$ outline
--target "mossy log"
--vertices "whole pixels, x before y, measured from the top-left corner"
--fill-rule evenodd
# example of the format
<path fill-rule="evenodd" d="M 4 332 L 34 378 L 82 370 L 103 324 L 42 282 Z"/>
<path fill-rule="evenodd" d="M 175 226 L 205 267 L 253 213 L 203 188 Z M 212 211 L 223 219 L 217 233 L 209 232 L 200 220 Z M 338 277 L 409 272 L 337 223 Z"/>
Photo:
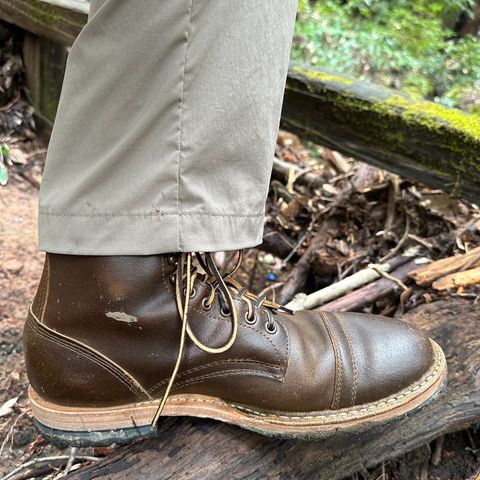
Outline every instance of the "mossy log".
<path fill-rule="evenodd" d="M 446 353 L 449 371 L 449 383 L 439 398 L 416 414 L 387 427 L 354 436 L 339 436 L 319 442 L 284 440 L 266 437 L 215 421 L 189 418 L 165 418 L 161 420 L 158 438 L 116 449 L 112 455 L 88 468 L 82 469 L 67 476 L 71 480 L 157 480 L 170 478 L 195 479 L 260 479 L 337 480 L 399 455 L 432 440 L 444 433 L 460 429 L 480 421 L 480 344 L 478 340 L 479 317 L 478 307 L 467 301 L 458 299 L 427 304 L 406 315 L 405 319 L 425 331 L 443 347 Z"/>
<path fill-rule="evenodd" d="M 312 141 L 382 168 L 419 181 L 478 203 L 480 202 L 480 118 L 427 101 L 415 99 L 396 91 L 363 82 L 340 75 L 293 64 L 290 69 L 286 87 L 282 118 L 284 128 Z"/>
<path fill-rule="evenodd" d="M 84 0 L 0 0 L 0 19 L 16 25 L 29 32 L 39 36 L 44 37 L 67 46 L 71 45 L 87 21 L 88 15 L 89 2 Z"/>

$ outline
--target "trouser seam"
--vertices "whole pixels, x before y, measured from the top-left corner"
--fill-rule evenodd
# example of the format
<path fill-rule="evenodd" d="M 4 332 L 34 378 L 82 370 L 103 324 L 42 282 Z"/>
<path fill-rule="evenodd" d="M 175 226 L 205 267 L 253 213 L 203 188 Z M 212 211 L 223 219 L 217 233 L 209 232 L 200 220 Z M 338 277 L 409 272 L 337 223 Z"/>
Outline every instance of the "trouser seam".
<path fill-rule="evenodd" d="M 232 218 L 230 217 L 245 218 L 256 218 L 265 216 L 263 212 L 257 213 L 248 213 L 244 214 L 236 213 L 197 212 L 160 212 L 156 211 L 146 212 L 120 212 L 122 213 L 106 212 L 87 213 L 79 212 L 66 212 L 44 211 L 40 211 L 38 215 L 43 216 L 72 217 L 101 218 L 130 217 L 151 217 L 174 216 L 192 216 L 221 217 Z"/>
<path fill-rule="evenodd" d="M 181 218 L 182 214 L 180 206 L 180 188 L 181 166 L 183 158 L 183 116 L 185 100 L 185 83 L 188 58 L 188 48 L 192 22 L 193 0 L 190 0 L 188 10 L 188 20 L 185 35 L 184 57 L 180 96 L 179 115 L 179 131 L 177 169 L 177 209 L 178 213 L 177 230 L 177 236 L 178 250 L 182 252 L 181 237 Z"/>

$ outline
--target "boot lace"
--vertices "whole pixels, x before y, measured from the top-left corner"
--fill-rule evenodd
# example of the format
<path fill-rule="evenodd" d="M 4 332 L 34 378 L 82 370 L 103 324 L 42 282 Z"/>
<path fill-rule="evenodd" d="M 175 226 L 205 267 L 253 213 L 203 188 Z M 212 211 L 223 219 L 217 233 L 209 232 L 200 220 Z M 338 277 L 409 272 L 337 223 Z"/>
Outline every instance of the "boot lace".
<path fill-rule="evenodd" d="M 187 336 L 199 348 L 207 353 L 216 354 L 225 352 L 230 349 L 236 339 L 238 331 L 238 310 L 234 299 L 244 301 L 248 308 L 244 318 L 247 323 L 252 324 L 256 322 L 256 308 L 263 308 L 267 313 L 267 320 L 265 327 L 269 333 L 276 333 L 277 326 L 273 317 L 273 312 L 281 311 L 292 314 L 293 312 L 285 307 L 272 301 L 267 300 L 265 296 L 257 296 L 232 278 L 239 269 L 244 256 L 240 250 L 235 267 L 230 271 L 222 274 L 210 253 L 189 252 L 180 254 L 175 261 L 175 256 L 170 256 L 169 263 L 176 263 L 176 273 L 174 274 L 176 303 L 181 323 L 181 331 L 178 352 L 174 367 L 168 383 L 151 424 L 155 428 L 168 398 L 180 366 Z M 199 340 L 195 335 L 189 325 L 188 316 L 190 301 L 195 295 L 195 280 L 198 278 L 211 289 L 209 295 L 203 299 L 202 304 L 207 311 L 211 308 L 217 298 L 220 303 L 222 315 L 231 319 L 232 329 L 229 340 L 221 347 L 210 347 Z M 205 273 L 200 273 L 197 267 L 193 265 L 194 257 Z"/>

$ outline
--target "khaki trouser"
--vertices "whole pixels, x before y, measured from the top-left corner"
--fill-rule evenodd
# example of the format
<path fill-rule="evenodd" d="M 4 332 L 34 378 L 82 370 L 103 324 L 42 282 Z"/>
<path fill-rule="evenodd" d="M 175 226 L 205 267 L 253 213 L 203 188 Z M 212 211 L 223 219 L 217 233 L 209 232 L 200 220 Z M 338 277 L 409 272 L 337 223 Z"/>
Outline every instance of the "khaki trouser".
<path fill-rule="evenodd" d="M 213 251 L 245 248 L 259 244 L 262 238 L 264 209 L 272 163 L 293 31 L 297 0 L 92 0 L 89 20 L 70 51 L 59 108 L 50 143 L 40 196 L 39 225 L 40 249 L 50 252 L 81 255 L 139 255 L 183 251 Z"/>

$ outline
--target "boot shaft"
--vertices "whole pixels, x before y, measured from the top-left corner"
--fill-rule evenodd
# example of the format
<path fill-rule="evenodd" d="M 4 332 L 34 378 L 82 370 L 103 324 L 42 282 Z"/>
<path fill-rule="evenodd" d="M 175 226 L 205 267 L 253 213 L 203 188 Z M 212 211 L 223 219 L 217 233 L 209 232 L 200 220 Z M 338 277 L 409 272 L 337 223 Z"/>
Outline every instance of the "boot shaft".
<path fill-rule="evenodd" d="M 45 398 L 65 404 L 107 404 L 111 401 L 140 401 L 150 396 L 158 397 L 166 385 L 173 369 L 178 353 L 181 326 L 175 293 L 176 255 L 95 257 L 47 254 L 43 274 L 25 326 L 24 338 L 28 376 L 34 388 L 41 388 Z M 241 321 L 240 334 L 234 346 L 226 353 L 213 355 L 206 353 L 190 342 L 186 344 L 179 376 L 180 384 L 194 384 L 194 377 L 224 375 L 258 371 L 260 376 L 280 379 L 284 373 L 288 348 L 288 338 L 284 329 L 273 336 L 265 331 L 266 317 L 259 315 L 258 326 L 247 325 L 245 321 L 245 305 L 237 300 Z M 216 301 L 207 309 L 204 302 L 211 290 L 203 281 L 196 281 L 195 296 L 190 301 L 189 324 L 201 341 L 214 347 L 224 345 L 230 337 L 232 328 L 229 318 L 223 315 L 220 303 Z M 127 392 L 121 384 L 129 384 Z"/>

